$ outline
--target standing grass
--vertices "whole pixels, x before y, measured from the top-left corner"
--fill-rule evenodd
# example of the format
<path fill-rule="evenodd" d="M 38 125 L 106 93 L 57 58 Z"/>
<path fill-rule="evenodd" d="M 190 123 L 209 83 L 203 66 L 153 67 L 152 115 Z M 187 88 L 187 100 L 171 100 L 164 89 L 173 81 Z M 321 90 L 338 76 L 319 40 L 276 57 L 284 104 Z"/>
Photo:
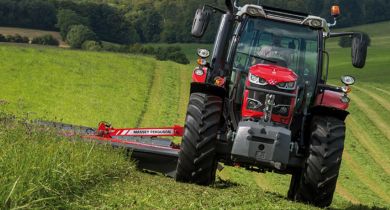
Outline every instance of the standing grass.
<path fill-rule="evenodd" d="M 35 127 L 18 121 L 13 118 L 0 112 L 0 209 L 15 209 L 19 208 L 28 209 L 34 208 L 39 209 L 49 209 L 68 208 L 71 202 L 72 202 L 87 191 L 97 185 L 107 183 L 126 176 L 134 171 L 133 164 L 125 158 L 123 150 L 115 150 L 108 146 L 89 143 L 57 136 L 54 131 Z"/>

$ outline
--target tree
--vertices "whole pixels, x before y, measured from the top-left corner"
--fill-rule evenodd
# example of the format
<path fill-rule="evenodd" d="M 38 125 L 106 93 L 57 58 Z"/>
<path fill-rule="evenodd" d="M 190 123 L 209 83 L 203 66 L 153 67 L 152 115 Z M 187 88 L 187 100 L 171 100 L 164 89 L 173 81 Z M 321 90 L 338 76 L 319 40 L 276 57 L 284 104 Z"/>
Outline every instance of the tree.
<path fill-rule="evenodd" d="M 139 41 L 137 34 L 135 30 L 128 21 L 124 18 L 124 14 L 118 9 L 114 7 L 110 6 L 106 4 L 89 4 L 89 11 L 90 27 L 94 30 L 101 40 L 117 43 L 124 44 L 131 44 Z"/>
<path fill-rule="evenodd" d="M 162 31 L 162 23 L 163 19 L 159 12 L 153 6 L 152 2 L 147 2 L 149 3 L 144 3 L 134 8 L 132 12 L 125 14 L 130 23 L 134 26 L 139 37 L 142 43 L 153 42 L 158 42 L 160 39 L 160 35 Z"/>
<path fill-rule="evenodd" d="M 59 28 L 61 36 L 62 36 L 63 40 L 65 40 L 70 29 L 72 25 L 82 25 L 89 26 L 89 23 L 88 18 L 82 16 L 78 14 L 72 10 L 66 9 L 60 9 L 57 16 L 58 21 L 57 22 L 56 27 Z"/>
<path fill-rule="evenodd" d="M 82 25 L 75 25 L 74 27 L 73 25 L 67 35 L 67 39 L 66 39 L 68 43 L 71 47 L 72 48 L 76 49 L 80 49 L 83 43 L 88 40 L 95 41 L 97 40 L 97 37 L 95 33 L 86 26 Z"/>

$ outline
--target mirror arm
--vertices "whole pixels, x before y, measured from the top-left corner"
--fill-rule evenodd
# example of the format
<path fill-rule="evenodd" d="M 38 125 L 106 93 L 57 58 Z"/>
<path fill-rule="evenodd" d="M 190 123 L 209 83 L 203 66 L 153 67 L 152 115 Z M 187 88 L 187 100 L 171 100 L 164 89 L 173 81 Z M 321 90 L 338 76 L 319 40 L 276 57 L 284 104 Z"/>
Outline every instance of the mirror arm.
<path fill-rule="evenodd" d="M 347 36 L 352 36 L 357 33 L 355 32 L 341 32 L 339 33 L 335 32 L 331 32 L 329 35 L 330 38 L 338 37 Z"/>
<path fill-rule="evenodd" d="M 334 22 L 332 23 L 328 23 L 328 27 L 331 28 L 336 26 L 337 24 L 337 19 L 338 18 L 334 17 Z"/>

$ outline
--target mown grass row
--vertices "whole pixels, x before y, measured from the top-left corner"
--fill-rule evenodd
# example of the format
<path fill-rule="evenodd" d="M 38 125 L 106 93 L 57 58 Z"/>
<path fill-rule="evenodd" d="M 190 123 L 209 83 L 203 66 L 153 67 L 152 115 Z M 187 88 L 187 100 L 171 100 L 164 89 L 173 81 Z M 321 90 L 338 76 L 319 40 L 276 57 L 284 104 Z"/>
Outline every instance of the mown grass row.
<path fill-rule="evenodd" d="M 51 48 L 18 46 L 1 44 L 0 49 L 0 81 L 2 88 L 0 99 L 8 103 L 7 110 L 18 115 L 32 111 L 32 118 L 42 118 L 89 126 L 95 126 L 103 120 L 112 122 L 116 126 L 135 126 L 137 119 L 146 104 L 145 100 L 151 81 L 155 59 L 141 56 L 109 53 L 86 52 Z"/>
<path fill-rule="evenodd" d="M 0 209 L 15 209 L 20 208 L 29 209 L 33 208 L 40 209 L 53 208 L 51 209 L 68 208 L 71 203 L 86 192 L 97 185 L 107 183 L 124 177 L 134 172 L 134 166 L 130 160 L 126 158 L 123 150 L 114 150 L 111 146 L 99 145 L 92 143 L 88 143 L 73 139 L 68 139 L 63 137 L 59 137 L 54 131 L 43 128 L 35 127 L 12 117 L 1 112 L 0 115 Z"/>
<path fill-rule="evenodd" d="M 205 187 L 188 184 L 177 183 L 173 180 L 157 175 L 146 174 L 140 172 L 134 173 L 121 180 L 114 182 L 109 185 L 101 185 L 95 188 L 73 203 L 72 207 L 77 208 L 82 207 L 92 209 L 92 208 L 103 209 L 185 209 L 267 209 L 317 209 L 306 205 L 289 201 L 279 194 L 265 192 L 259 188 L 254 184 L 253 179 L 250 179 L 238 169 L 231 169 L 220 173 L 220 178 L 213 186 Z M 104 190 L 105 194 L 101 194 Z"/>

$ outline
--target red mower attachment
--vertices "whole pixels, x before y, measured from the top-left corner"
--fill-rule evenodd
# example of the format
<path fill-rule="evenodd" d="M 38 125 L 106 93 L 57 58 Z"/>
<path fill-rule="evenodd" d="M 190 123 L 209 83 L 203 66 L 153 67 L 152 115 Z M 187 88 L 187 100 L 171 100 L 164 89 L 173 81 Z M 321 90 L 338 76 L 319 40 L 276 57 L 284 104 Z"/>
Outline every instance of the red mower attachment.
<path fill-rule="evenodd" d="M 136 161 L 139 168 L 162 173 L 168 176 L 175 177 L 178 155 L 180 149 L 180 145 L 175 143 L 167 137 L 183 137 L 184 127 L 176 125 L 171 127 L 153 128 L 113 128 L 110 123 L 104 122 L 99 123 L 98 128 L 95 129 L 83 126 L 78 126 L 54 122 L 38 121 L 36 124 L 47 127 L 51 127 L 60 131 L 59 134 L 69 137 L 79 137 L 83 140 L 93 141 L 105 144 L 109 144 L 116 147 L 129 149 L 132 158 Z"/>
<path fill-rule="evenodd" d="M 98 136 L 104 137 L 107 138 L 119 137 L 121 136 L 125 137 L 132 136 L 137 137 L 135 136 L 142 137 L 153 137 L 157 136 L 170 137 L 179 137 L 183 136 L 184 128 L 180 126 L 176 125 L 172 127 L 154 128 L 123 128 L 117 129 L 112 127 L 110 123 L 104 122 L 100 122 L 99 125 L 97 132 Z"/>

